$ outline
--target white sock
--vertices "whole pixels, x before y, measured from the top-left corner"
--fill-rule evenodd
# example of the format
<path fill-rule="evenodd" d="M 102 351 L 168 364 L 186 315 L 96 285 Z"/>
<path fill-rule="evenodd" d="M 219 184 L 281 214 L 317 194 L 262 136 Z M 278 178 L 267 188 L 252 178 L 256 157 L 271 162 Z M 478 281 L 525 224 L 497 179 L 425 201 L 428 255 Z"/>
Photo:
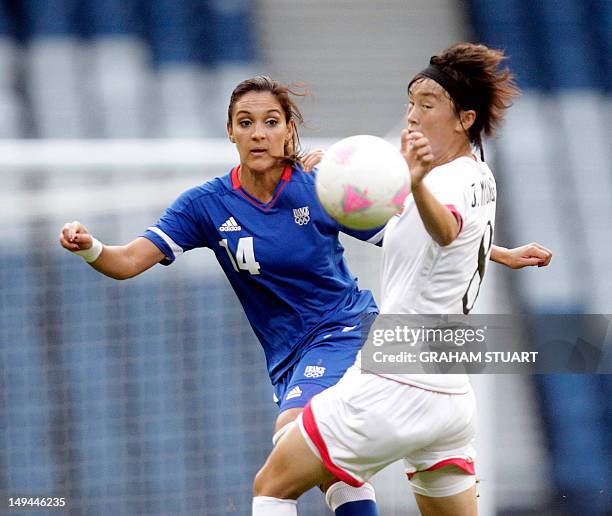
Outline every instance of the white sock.
<path fill-rule="evenodd" d="M 297 516 L 297 500 L 280 499 L 264 496 L 257 496 L 253 498 L 252 511 L 252 516 Z"/>
<path fill-rule="evenodd" d="M 334 512 L 340 506 L 349 502 L 364 500 L 369 500 L 376 501 L 374 489 L 372 485 L 368 483 L 364 483 L 361 487 L 357 488 L 351 486 L 343 482 L 336 482 L 326 491 L 326 501 L 329 508 Z"/>

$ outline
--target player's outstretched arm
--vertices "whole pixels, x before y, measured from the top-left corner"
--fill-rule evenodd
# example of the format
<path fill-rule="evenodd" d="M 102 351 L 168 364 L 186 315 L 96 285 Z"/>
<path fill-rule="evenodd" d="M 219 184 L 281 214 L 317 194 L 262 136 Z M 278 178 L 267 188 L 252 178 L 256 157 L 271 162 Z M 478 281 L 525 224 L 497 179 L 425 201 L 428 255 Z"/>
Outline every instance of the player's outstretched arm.
<path fill-rule="evenodd" d="M 63 226 L 59 236 L 60 245 L 66 249 L 81 256 L 96 270 L 109 277 L 120 280 L 131 278 L 143 272 L 162 260 L 165 256 L 155 245 L 146 238 L 140 237 L 123 246 L 106 246 L 93 237 L 85 226 L 78 221 L 74 221 Z"/>
<path fill-rule="evenodd" d="M 532 243 L 515 248 L 509 249 L 499 246 L 493 245 L 491 252 L 490 259 L 495 262 L 504 265 L 513 269 L 519 269 L 530 266 L 536 266 L 540 267 L 547 266 L 550 262 L 552 258 L 552 251 L 537 243 Z"/>
<path fill-rule="evenodd" d="M 460 224 L 451 211 L 439 202 L 422 181 L 432 168 L 434 158 L 428 139 L 418 132 L 409 133 L 408 130 L 403 130 L 401 137 L 401 152 L 406 160 L 411 175 L 412 185 L 412 195 L 425 228 L 434 241 L 443 246 L 450 245 L 457 237 L 460 230 Z"/>

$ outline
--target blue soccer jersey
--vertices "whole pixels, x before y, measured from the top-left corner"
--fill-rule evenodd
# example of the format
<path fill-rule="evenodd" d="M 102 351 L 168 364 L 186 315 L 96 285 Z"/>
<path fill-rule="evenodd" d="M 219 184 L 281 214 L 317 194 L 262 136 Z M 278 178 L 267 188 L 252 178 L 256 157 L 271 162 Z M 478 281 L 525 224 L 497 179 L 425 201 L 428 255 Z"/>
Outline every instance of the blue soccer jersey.
<path fill-rule="evenodd" d="M 248 319 L 264 349 L 271 381 L 275 383 L 298 359 L 300 350 L 308 345 L 309 338 L 326 324 L 349 323 L 364 314 L 378 311 L 372 296 L 368 290 L 361 291 L 346 265 L 338 235 L 341 230 L 360 239 L 379 243 L 381 231 L 353 231 L 343 228 L 327 214 L 319 204 L 315 190 L 315 175 L 296 167 L 286 167 L 271 202 L 264 204 L 248 194 L 241 186 L 237 167 L 228 174 L 186 191 L 166 211 L 159 221 L 143 234 L 165 254 L 162 264 L 169 265 L 180 253 L 204 246 L 212 249 L 245 310 Z"/>

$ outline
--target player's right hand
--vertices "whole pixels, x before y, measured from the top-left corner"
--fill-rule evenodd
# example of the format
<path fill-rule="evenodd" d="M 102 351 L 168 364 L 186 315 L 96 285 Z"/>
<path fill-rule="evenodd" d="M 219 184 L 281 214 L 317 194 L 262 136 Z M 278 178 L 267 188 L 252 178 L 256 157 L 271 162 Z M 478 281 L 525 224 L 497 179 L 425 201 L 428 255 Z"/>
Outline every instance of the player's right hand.
<path fill-rule="evenodd" d="M 92 245 L 92 237 L 87 228 L 78 221 L 72 221 L 74 222 L 64 224 L 59 235 L 59 241 L 61 246 L 70 251 L 73 252 L 89 249 Z"/>
<path fill-rule="evenodd" d="M 421 132 L 410 132 L 405 128 L 401 134 L 401 152 L 408 165 L 411 177 L 413 190 L 417 187 L 432 168 L 433 158 L 432 150 L 428 139 Z"/>

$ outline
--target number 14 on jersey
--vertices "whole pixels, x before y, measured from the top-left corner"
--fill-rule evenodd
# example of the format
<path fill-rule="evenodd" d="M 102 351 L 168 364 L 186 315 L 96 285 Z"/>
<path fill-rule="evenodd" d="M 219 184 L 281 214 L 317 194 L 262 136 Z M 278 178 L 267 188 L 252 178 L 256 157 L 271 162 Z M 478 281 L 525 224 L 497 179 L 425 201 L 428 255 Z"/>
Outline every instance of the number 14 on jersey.
<path fill-rule="evenodd" d="M 225 249 L 235 271 L 244 270 L 249 271 L 251 275 L 256 275 L 260 274 L 260 266 L 255 257 L 254 252 L 253 237 L 243 237 L 239 239 L 235 257 L 229 247 L 228 240 L 226 239 L 219 240 L 219 245 Z"/>

